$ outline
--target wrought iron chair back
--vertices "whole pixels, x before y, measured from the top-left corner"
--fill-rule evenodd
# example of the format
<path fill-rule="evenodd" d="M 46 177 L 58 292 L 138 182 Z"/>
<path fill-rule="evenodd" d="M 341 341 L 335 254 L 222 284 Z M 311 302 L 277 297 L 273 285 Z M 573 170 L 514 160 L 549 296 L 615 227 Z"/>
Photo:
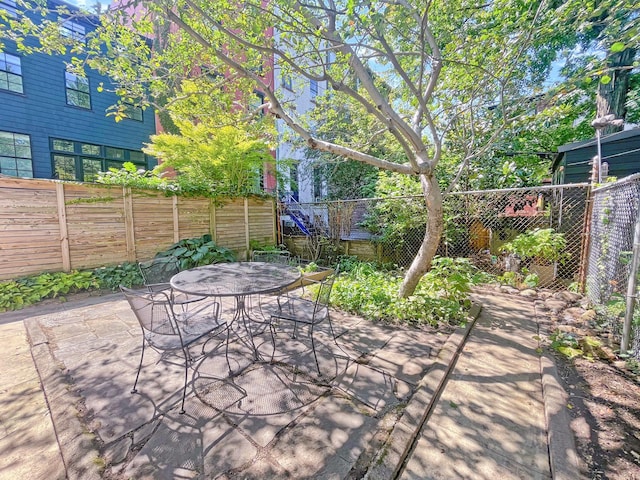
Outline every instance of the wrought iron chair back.
<path fill-rule="evenodd" d="M 170 295 L 165 291 L 135 290 L 120 286 L 120 288 L 131 307 L 139 323 L 143 334 L 141 355 L 137 373 L 131 393 L 137 393 L 137 385 L 142 367 L 146 345 L 161 353 L 170 351 L 181 352 L 184 358 L 184 382 L 181 407 L 180 413 L 184 413 L 184 407 L 188 375 L 189 364 L 192 360 L 187 347 L 207 336 L 212 336 L 227 330 L 226 360 L 229 365 L 228 350 L 229 335 L 226 323 L 219 321 L 219 304 L 215 302 L 203 303 L 199 309 L 192 311 L 176 311 Z M 202 348 L 204 353 L 205 342 Z"/>
<path fill-rule="evenodd" d="M 168 257 L 161 257 L 138 263 L 145 285 L 165 284 L 169 283 L 171 277 L 180 271 L 178 262 L 176 259 Z"/>
<path fill-rule="evenodd" d="M 337 345 L 336 337 L 329 311 L 330 303 L 330 297 L 334 282 L 339 272 L 337 268 L 333 273 L 318 283 L 318 289 L 313 300 L 296 297 L 288 297 L 279 302 L 278 311 L 271 315 L 271 322 L 274 323 L 279 320 L 293 322 L 294 326 L 292 338 L 296 338 L 297 334 L 297 329 L 299 324 L 308 325 L 311 341 L 313 353 L 318 375 L 322 375 L 319 364 L 316 349 L 314 337 L 314 327 L 327 320 L 333 340 Z"/>
<path fill-rule="evenodd" d="M 271 263 L 284 264 L 288 265 L 294 260 L 291 256 L 290 252 L 286 251 L 265 251 L 253 250 L 251 257 L 251 261 L 258 262 L 264 262 Z"/>

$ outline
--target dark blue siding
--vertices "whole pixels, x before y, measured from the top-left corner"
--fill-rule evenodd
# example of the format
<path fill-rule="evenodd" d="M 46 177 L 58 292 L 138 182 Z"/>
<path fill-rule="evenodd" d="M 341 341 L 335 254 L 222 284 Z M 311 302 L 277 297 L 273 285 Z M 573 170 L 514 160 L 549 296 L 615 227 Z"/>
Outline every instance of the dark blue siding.
<path fill-rule="evenodd" d="M 601 144 L 602 161 L 608 163 L 608 176 L 622 178 L 640 172 L 640 129 L 632 129 L 603 137 Z M 566 148 L 560 147 L 561 159 L 554 166 L 554 171 L 564 165 L 564 183 L 590 182 L 592 168 L 591 161 L 597 154 L 597 148 L 596 139 L 587 141 L 570 144 Z"/>
<path fill-rule="evenodd" d="M 91 96 L 91 110 L 66 105 L 65 87 L 65 57 L 40 54 L 25 55 L 19 54 L 9 42 L 4 51 L 21 57 L 24 93 L 20 94 L 0 90 L 0 130 L 31 135 L 34 177 L 43 178 L 52 178 L 50 138 L 58 138 L 140 151 L 144 143 L 149 141 L 149 136 L 155 133 L 155 122 L 153 110 L 147 109 L 143 115 L 143 122 L 128 119 L 124 119 L 117 123 L 112 116 L 106 117 L 106 109 L 117 102 L 116 94 L 106 92 L 98 92 L 97 88 L 101 81 L 108 87 L 109 79 L 99 75 L 94 71 L 86 70 Z"/>

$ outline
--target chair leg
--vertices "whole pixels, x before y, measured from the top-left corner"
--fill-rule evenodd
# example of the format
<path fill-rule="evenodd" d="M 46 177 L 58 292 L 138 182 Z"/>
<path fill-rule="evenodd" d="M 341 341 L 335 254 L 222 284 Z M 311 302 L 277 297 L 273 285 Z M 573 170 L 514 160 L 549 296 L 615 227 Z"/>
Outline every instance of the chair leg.
<path fill-rule="evenodd" d="M 330 316 L 330 315 L 327 311 L 327 317 L 329 324 L 332 337 L 335 344 L 338 345 L 337 340 Z"/>
<path fill-rule="evenodd" d="M 137 382 L 139 378 L 140 373 L 143 361 L 145 349 L 145 343 L 144 338 L 143 336 L 142 348 L 139 365 L 134 384 L 133 388 L 131 391 L 132 394 L 137 393 Z"/>
<path fill-rule="evenodd" d="M 312 346 L 312 349 L 319 377 L 322 376 L 320 369 L 316 351 L 314 338 L 313 333 L 314 326 L 312 323 L 310 326 L 310 334 Z"/>
<path fill-rule="evenodd" d="M 275 342 L 275 338 L 276 334 L 275 327 L 270 321 L 269 323 L 269 328 L 271 336 L 273 349 L 272 347 L 272 353 L 270 361 L 270 363 L 273 363 L 274 361 L 276 347 Z"/>
<path fill-rule="evenodd" d="M 230 337 L 231 325 L 227 323 L 227 335 L 225 349 L 225 355 L 227 364 L 228 366 L 230 376 L 232 372 L 232 371 L 229 358 L 229 349 Z"/>
<path fill-rule="evenodd" d="M 185 403 L 186 391 L 188 380 L 188 370 L 190 357 L 189 356 L 188 349 L 187 349 L 183 346 L 182 350 L 185 358 L 185 365 L 184 384 L 182 398 L 180 414 L 184 414 L 185 412 L 184 405 Z"/>

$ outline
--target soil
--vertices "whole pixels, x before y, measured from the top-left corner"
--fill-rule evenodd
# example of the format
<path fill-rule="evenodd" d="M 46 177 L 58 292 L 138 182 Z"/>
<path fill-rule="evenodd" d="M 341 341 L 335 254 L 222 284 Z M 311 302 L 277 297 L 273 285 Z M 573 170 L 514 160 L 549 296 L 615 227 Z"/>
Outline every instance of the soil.
<path fill-rule="evenodd" d="M 594 327 L 595 323 L 592 316 L 579 313 L 590 311 L 574 307 L 568 307 L 575 314 L 559 313 L 551 326 L 553 331 L 567 332 L 578 340 L 579 347 L 585 354 L 570 359 L 551 347 L 564 388 L 568 395 L 568 407 L 572 418 L 571 427 L 575 436 L 577 452 L 584 463 L 585 477 L 591 479 L 630 480 L 640 480 L 640 364 L 633 360 L 627 361 L 619 359 L 614 353 L 615 345 L 603 331 Z M 586 352 L 585 338 L 597 339 L 597 351 Z"/>
<path fill-rule="evenodd" d="M 629 480 L 640 479 L 640 385 L 632 372 L 628 372 L 602 360 L 589 360 L 585 358 L 579 358 L 569 361 L 564 357 L 557 360 L 559 372 L 569 397 L 568 405 L 572 418 L 571 426 L 574 432 L 578 454 L 585 464 L 588 471 L 587 478 L 594 479 Z"/>

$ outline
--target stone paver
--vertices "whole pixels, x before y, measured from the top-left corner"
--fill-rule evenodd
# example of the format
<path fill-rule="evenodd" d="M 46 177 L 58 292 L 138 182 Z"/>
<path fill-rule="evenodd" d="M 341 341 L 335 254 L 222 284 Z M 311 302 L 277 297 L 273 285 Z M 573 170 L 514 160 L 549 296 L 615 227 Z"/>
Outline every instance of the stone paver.
<path fill-rule="evenodd" d="M 0 479 L 5 480 L 25 479 L 40 480 L 52 480 L 66 478 L 65 469 L 57 442 L 50 415 L 40 384 L 40 379 L 34 365 L 22 321 L 15 321 L 10 323 L 0 324 L 1 363 L 0 374 Z"/>
<path fill-rule="evenodd" d="M 551 479 L 542 393 L 537 323 L 532 320 L 531 302 L 525 299 L 500 296 L 484 295 L 482 299 L 483 309 L 432 414 L 428 419 L 428 425 L 419 437 L 400 478 L 404 480 L 451 479 L 464 478 L 487 479 Z"/>

